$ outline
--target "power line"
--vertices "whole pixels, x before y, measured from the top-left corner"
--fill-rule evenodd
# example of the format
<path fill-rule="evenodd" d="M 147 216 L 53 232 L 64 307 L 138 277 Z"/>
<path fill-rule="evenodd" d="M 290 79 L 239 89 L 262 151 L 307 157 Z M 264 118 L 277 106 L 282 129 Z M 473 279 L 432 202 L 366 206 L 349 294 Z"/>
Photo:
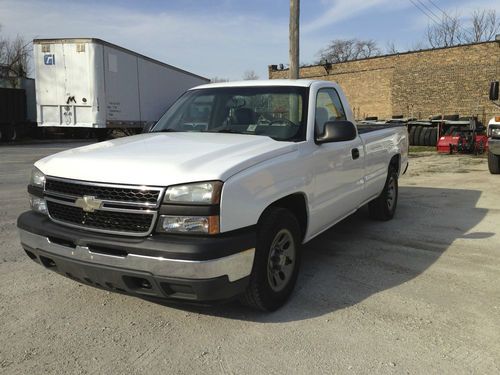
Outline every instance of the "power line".
<path fill-rule="evenodd" d="M 432 0 L 426 0 L 442 13 L 445 17 L 451 21 L 454 21 L 452 17 L 447 14 L 447 12 L 440 7 Z M 470 36 L 474 38 L 474 33 L 464 27 L 459 23 L 459 28 L 464 32 L 468 33 L 469 35 Z M 420 0 L 416 0 L 418 1 Z"/>
<path fill-rule="evenodd" d="M 436 17 L 436 19 L 440 21 L 440 17 L 434 13 L 434 11 L 427 6 L 424 2 L 420 0 L 415 0 L 420 4 L 435 17 Z"/>
<path fill-rule="evenodd" d="M 416 3 L 415 4 L 414 0 L 409 0 L 414 6 L 428 18 L 437 25 L 439 26 L 439 21 L 437 21 L 422 8 Z"/>

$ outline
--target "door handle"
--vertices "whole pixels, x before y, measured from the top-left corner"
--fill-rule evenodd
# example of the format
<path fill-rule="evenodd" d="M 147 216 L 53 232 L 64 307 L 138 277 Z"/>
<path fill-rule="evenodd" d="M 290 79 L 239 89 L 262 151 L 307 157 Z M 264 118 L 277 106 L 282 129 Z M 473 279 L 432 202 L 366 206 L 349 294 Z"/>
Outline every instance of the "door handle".
<path fill-rule="evenodd" d="M 359 149 L 357 148 L 355 148 L 351 150 L 351 152 L 353 160 L 355 160 L 359 158 L 360 154 Z"/>

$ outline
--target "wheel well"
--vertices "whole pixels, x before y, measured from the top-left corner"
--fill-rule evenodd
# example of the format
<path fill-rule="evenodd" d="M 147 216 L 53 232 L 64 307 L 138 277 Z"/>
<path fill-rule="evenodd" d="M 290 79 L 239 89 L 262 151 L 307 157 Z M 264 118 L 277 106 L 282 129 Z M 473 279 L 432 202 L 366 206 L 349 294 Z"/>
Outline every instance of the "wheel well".
<path fill-rule="evenodd" d="M 398 154 L 392 157 L 389 164 L 389 167 L 393 167 L 399 175 L 400 173 L 400 160 L 401 156 Z"/>
<path fill-rule="evenodd" d="M 307 228 L 308 222 L 308 218 L 306 198 L 303 193 L 296 193 L 280 199 L 272 203 L 268 208 L 275 207 L 283 208 L 289 210 L 297 219 L 299 223 L 301 230 L 301 238 L 303 239 L 305 235 Z"/>

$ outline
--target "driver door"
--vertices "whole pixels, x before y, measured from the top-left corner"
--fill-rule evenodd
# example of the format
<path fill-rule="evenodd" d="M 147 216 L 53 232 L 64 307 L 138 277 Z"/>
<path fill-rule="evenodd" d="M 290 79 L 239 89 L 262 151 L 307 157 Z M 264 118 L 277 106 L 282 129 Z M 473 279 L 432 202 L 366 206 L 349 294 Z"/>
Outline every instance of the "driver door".
<path fill-rule="evenodd" d="M 311 229 L 315 232 L 319 232 L 327 228 L 356 209 L 363 199 L 364 177 L 364 154 L 362 140 L 357 136 L 354 140 L 328 143 L 317 145 L 313 155 L 315 168 L 315 196 L 313 204 L 315 223 L 311 223 Z M 333 88 L 325 88 L 318 91 L 315 110 L 315 137 L 324 133 L 325 122 L 346 119 L 346 115 L 337 91 Z"/>

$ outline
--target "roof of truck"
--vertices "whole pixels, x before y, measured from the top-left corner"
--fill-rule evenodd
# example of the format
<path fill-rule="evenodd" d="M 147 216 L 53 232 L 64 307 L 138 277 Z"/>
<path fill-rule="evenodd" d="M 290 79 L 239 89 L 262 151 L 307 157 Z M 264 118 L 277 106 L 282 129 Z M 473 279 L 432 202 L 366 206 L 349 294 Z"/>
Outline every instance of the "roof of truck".
<path fill-rule="evenodd" d="M 98 38 L 49 38 L 47 39 L 34 39 L 32 44 L 40 44 L 63 43 L 94 43 L 108 46 L 140 57 L 151 62 L 170 68 L 179 72 L 199 78 L 207 81 L 211 81 L 208 78 L 198 75 L 174 66 L 165 63 L 120 46 L 103 40 Z"/>
<path fill-rule="evenodd" d="M 288 86 L 305 87 L 309 87 L 313 82 L 317 82 L 316 80 L 300 79 L 296 80 L 288 79 L 275 79 L 271 80 L 247 80 L 241 81 L 223 82 L 207 84 L 197 86 L 191 89 L 209 88 L 228 87 L 239 87 L 272 86 Z"/>

